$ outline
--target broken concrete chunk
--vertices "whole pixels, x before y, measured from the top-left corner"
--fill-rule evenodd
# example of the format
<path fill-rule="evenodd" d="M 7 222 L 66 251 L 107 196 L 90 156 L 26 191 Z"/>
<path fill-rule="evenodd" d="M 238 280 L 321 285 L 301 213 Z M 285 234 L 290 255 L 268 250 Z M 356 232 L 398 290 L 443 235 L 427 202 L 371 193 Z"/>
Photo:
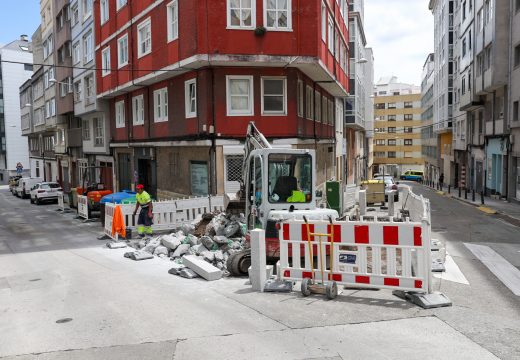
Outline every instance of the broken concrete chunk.
<path fill-rule="evenodd" d="M 123 248 L 127 247 L 127 244 L 124 242 L 109 242 L 105 245 L 109 248 L 112 249 L 116 249 Z"/>
<path fill-rule="evenodd" d="M 220 245 L 224 245 L 228 244 L 228 238 L 224 236 L 219 236 L 217 235 L 213 237 L 213 241 L 218 244 Z"/>
<path fill-rule="evenodd" d="M 212 237 L 206 236 L 202 236 L 200 240 L 203 245 L 208 249 L 211 249 L 213 247 L 214 243 L 214 241 L 210 238 Z"/>
<path fill-rule="evenodd" d="M 203 257 L 205 261 L 212 263 L 214 260 L 215 262 L 215 253 L 210 251 L 206 251 L 201 254 Z"/>
<path fill-rule="evenodd" d="M 188 244 L 182 244 L 177 247 L 172 256 L 174 258 L 180 257 L 187 253 L 190 248 L 190 245 Z"/>
<path fill-rule="evenodd" d="M 217 280 L 222 277 L 222 271 L 216 267 L 210 264 L 202 259 L 192 255 L 187 255 L 183 257 L 183 264 L 185 265 L 194 271 L 199 275 L 205 279 L 209 281 Z"/>
<path fill-rule="evenodd" d="M 229 238 L 235 236 L 240 230 L 240 224 L 236 222 L 231 222 L 230 224 L 226 226 L 224 231 L 224 235 Z"/>
<path fill-rule="evenodd" d="M 171 234 L 170 235 L 166 235 L 162 236 L 161 240 L 161 244 L 171 250 L 175 250 L 181 243 L 181 240 L 175 236 Z"/>
<path fill-rule="evenodd" d="M 224 262 L 224 255 L 222 251 L 220 250 L 218 250 L 214 252 L 214 255 L 215 261 L 220 262 Z"/>
<path fill-rule="evenodd" d="M 199 277 L 199 276 L 196 272 L 191 269 L 187 268 L 182 268 L 178 273 L 179 276 L 186 278 L 191 279 Z"/>
<path fill-rule="evenodd" d="M 124 257 L 130 258 L 130 259 L 138 261 L 142 260 L 151 259 L 154 257 L 153 255 L 145 251 L 136 251 L 132 252 L 128 252 L 124 254 Z"/>
<path fill-rule="evenodd" d="M 189 234 L 193 234 L 194 230 L 195 230 L 195 226 L 191 224 L 184 224 L 181 226 L 181 230 L 182 230 L 184 234 L 188 235 Z"/>
<path fill-rule="evenodd" d="M 153 254 L 157 256 L 161 255 L 168 256 L 168 248 L 167 248 L 164 246 L 160 245 L 156 247 L 153 253 Z"/>

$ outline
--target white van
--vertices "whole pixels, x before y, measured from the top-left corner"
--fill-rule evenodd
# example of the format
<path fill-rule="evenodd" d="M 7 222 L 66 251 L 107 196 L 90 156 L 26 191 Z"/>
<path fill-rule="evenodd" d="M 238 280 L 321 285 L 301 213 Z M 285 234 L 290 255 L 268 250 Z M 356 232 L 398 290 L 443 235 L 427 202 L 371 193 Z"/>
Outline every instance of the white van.
<path fill-rule="evenodd" d="M 20 179 L 16 188 L 16 196 L 18 196 L 22 198 L 25 198 L 30 197 L 30 192 L 33 187 L 37 184 L 44 181 L 41 177 L 26 177 Z"/>

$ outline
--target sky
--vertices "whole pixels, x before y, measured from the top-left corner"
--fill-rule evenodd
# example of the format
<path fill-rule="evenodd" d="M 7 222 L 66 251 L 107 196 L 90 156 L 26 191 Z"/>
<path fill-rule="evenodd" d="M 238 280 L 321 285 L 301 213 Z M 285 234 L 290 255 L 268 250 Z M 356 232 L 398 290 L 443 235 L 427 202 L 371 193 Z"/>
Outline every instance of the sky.
<path fill-rule="evenodd" d="M 393 75 L 397 77 L 399 82 L 408 83 L 420 86 L 421 82 L 422 67 L 429 53 L 433 52 L 434 40 L 433 15 L 428 9 L 429 0 L 365 0 L 365 33 L 367 40 L 367 46 L 373 48 L 375 61 L 374 69 L 375 73 L 374 78 L 376 84 L 380 77 Z"/>
<path fill-rule="evenodd" d="M 40 1 L 38 0 L 0 0 L 0 44 L 4 45 L 14 40 L 19 39 L 20 35 L 25 34 L 30 38 L 39 25 L 40 21 L 39 5 Z"/>

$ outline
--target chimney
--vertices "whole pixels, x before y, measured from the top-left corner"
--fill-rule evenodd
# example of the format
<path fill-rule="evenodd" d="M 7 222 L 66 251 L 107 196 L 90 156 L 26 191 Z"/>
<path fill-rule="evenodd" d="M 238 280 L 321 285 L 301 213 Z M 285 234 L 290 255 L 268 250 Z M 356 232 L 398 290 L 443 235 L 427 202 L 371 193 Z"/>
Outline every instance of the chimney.
<path fill-rule="evenodd" d="M 21 35 L 20 36 L 20 40 L 26 42 L 28 42 L 28 36 L 24 34 L 23 34 Z"/>

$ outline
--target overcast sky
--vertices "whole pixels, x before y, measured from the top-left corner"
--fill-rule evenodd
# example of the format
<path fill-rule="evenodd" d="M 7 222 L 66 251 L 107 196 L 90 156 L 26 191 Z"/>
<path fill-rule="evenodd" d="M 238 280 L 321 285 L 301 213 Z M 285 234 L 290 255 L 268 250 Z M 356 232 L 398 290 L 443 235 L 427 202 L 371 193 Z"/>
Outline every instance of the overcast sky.
<path fill-rule="evenodd" d="M 375 72 L 374 81 L 377 82 L 380 77 L 393 75 L 398 77 L 400 82 L 409 83 L 420 85 L 422 68 L 428 54 L 433 52 L 433 16 L 428 9 L 429 0 L 365 0 L 365 32 L 367 39 L 367 46 L 372 47 L 374 51 L 375 65 Z"/>

